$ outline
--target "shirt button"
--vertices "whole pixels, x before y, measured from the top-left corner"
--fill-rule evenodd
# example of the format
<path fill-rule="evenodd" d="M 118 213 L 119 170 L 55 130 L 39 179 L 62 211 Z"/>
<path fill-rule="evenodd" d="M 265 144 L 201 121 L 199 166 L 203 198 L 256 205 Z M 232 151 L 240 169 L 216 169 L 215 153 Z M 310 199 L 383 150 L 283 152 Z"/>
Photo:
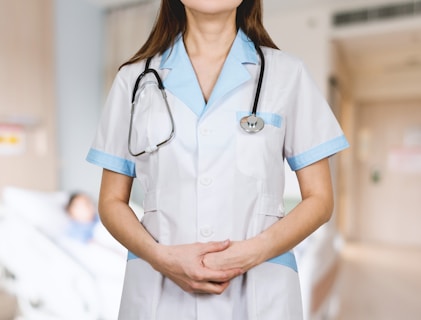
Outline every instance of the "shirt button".
<path fill-rule="evenodd" d="M 208 186 L 212 184 L 213 180 L 212 178 L 208 177 L 202 177 L 201 179 L 200 177 L 200 181 L 199 179 L 201 185 L 206 186 Z"/>
<path fill-rule="evenodd" d="M 200 229 L 200 233 L 203 237 L 207 238 L 211 237 L 214 233 L 213 229 L 209 226 L 205 226 Z"/>
<path fill-rule="evenodd" d="M 201 135 L 204 136 L 209 136 L 211 134 L 211 130 L 207 128 L 201 128 L 200 131 Z"/>

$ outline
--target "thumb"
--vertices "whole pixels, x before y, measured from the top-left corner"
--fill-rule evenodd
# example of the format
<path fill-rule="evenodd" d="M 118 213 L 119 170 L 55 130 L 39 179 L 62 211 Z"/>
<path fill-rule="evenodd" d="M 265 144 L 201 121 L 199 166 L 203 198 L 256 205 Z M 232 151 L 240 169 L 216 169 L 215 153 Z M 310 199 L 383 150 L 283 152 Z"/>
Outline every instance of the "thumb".
<path fill-rule="evenodd" d="M 226 249 L 230 246 L 231 241 L 228 238 L 227 240 L 221 241 L 217 241 L 206 243 L 206 245 L 204 249 L 205 253 L 217 252 L 222 251 Z"/>

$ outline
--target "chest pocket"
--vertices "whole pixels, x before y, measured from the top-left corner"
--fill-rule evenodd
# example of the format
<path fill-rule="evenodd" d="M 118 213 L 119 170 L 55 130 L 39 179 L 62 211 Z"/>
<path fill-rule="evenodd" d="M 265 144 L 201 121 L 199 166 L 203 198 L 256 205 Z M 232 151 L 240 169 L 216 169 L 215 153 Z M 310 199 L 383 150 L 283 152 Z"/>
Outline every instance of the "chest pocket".
<path fill-rule="evenodd" d="M 265 125 L 261 131 L 254 133 L 248 133 L 243 130 L 238 123 L 242 117 L 251 114 L 244 112 L 237 112 L 236 147 L 236 158 L 238 170 L 245 175 L 260 179 L 266 179 L 273 175 L 276 175 L 277 170 L 282 169 L 283 154 L 284 128 L 282 118 L 279 114 L 271 113 L 256 113 L 259 117 L 263 118 Z"/>

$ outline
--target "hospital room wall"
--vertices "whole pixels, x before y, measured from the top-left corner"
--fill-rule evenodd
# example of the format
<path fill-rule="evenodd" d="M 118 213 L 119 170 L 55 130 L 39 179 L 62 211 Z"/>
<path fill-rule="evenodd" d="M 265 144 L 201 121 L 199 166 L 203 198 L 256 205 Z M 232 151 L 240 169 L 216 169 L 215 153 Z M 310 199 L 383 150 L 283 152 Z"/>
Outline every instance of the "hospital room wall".
<path fill-rule="evenodd" d="M 93 138 L 105 97 L 104 78 L 104 13 L 103 9 L 86 0 L 55 0 L 55 20 L 56 88 L 58 150 L 58 181 L 59 189 L 67 191 L 81 190 L 87 192 L 96 198 L 98 194 L 101 170 L 85 161 L 86 156 Z"/>
<path fill-rule="evenodd" d="M 43 191 L 66 190 L 81 190 L 97 194 L 99 182 L 99 170 L 88 164 L 84 160 L 98 120 L 104 94 L 102 82 L 103 60 L 103 8 L 98 7 L 86 0 L 6 0 L 0 2 L 0 38 L 2 42 L 0 53 L 0 85 L 2 89 L 0 97 L 0 131 L 1 135 L 0 154 L 0 189 L 6 186 L 13 186 Z"/>
<path fill-rule="evenodd" d="M 55 123 L 54 81 L 53 26 L 53 0 L 40 0 L 34 1 L 18 0 L 0 1 L 0 150 L 0 189 L 9 185 L 47 190 L 54 190 L 57 186 L 57 174 Z"/>

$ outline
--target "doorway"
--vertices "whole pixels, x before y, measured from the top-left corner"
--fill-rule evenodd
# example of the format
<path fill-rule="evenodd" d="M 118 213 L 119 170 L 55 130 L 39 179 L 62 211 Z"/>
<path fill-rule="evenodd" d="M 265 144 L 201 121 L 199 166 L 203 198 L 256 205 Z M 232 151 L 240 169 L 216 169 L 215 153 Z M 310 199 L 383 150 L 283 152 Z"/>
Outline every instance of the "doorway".
<path fill-rule="evenodd" d="M 421 233 L 419 229 L 421 225 L 421 100 L 406 100 L 365 103 L 359 104 L 356 108 L 356 140 L 357 144 L 355 154 L 356 173 L 354 177 L 355 195 L 355 239 L 365 242 L 372 242 L 391 245 L 414 245 L 421 246 Z"/>

